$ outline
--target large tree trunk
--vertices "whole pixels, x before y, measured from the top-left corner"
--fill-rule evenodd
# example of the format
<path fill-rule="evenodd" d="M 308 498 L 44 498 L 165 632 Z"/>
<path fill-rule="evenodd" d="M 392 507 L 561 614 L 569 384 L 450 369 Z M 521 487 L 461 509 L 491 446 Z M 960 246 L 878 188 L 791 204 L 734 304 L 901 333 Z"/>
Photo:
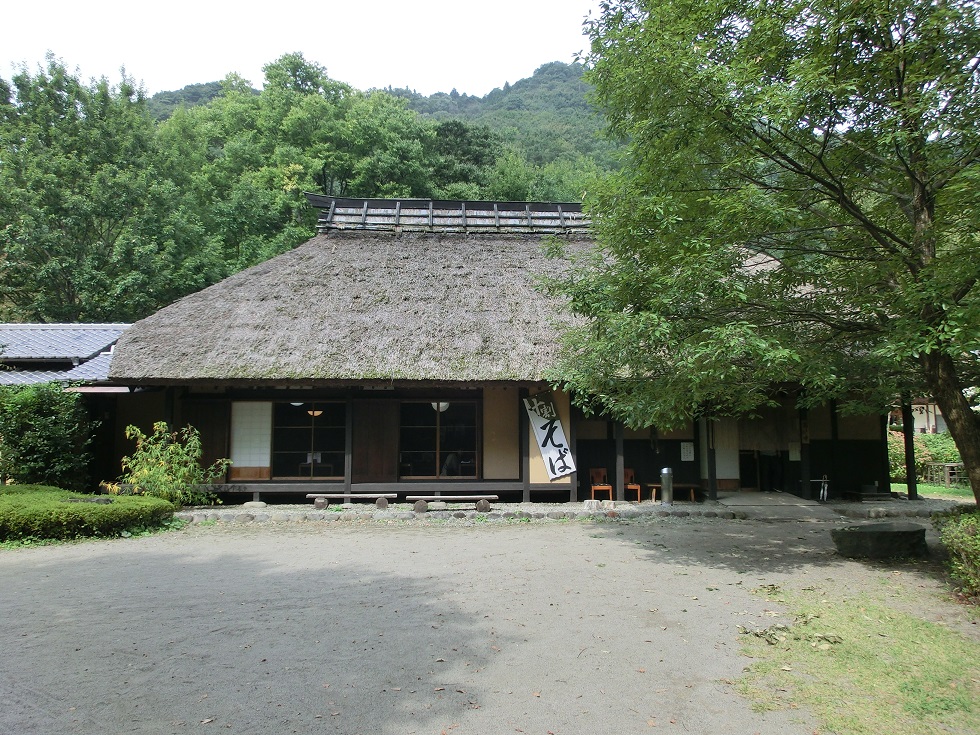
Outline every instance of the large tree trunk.
<path fill-rule="evenodd" d="M 920 363 L 926 383 L 930 390 L 945 419 L 947 426 L 963 460 L 977 504 L 980 505 L 980 422 L 963 393 L 953 360 L 947 355 L 936 352 L 921 355 Z"/>

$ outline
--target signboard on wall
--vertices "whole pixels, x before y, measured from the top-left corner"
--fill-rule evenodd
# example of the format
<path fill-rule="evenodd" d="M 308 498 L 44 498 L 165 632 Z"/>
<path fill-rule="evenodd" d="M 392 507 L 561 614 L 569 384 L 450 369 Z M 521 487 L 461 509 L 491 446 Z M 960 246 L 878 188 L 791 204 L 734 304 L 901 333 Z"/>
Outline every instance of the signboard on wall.
<path fill-rule="evenodd" d="M 549 393 L 524 399 L 524 403 L 542 459 L 550 479 L 556 479 L 570 474 L 576 471 L 569 445 L 563 430 L 553 398 Z"/>

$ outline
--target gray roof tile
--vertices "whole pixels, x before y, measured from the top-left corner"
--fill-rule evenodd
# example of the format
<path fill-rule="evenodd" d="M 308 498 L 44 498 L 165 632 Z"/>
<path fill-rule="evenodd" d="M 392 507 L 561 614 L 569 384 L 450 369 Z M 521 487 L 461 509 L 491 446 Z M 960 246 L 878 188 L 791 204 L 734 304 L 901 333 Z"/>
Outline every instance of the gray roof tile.
<path fill-rule="evenodd" d="M 74 360 L 85 361 L 110 348 L 129 325 L 116 323 L 102 324 L 0 324 L 0 362 L 59 360 L 69 361 Z"/>

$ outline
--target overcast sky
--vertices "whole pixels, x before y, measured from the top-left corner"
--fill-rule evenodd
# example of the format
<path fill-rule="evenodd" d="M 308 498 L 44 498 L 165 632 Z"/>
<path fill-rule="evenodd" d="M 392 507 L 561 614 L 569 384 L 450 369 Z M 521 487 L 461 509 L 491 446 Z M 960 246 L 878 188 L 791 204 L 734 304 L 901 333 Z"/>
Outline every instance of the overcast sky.
<path fill-rule="evenodd" d="M 119 83 L 121 66 L 150 94 L 191 84 L 219 80 L 234 71 L 260 88 L 263 80 L 262 66 L 286 53 L 301 51 L 306 59 L 325 66 L 330 77 L 362 90 L 389 86 L 412 88 L 423 94 L 452 91 L 480 96 L 505 83 L 531 76 L 536 67 L 551 61 L 572 62 L 575 53 L 588 47 L 581 24 L 590 11 L 596 14 L 599 0 L 341 0 L 283 0 L 250 4 L 247 0 L 171 0 L 159 4 L 124 0 L 50 0 L 43 2 L 4 3 L 0 15 L 5 30 L 0 48 L 0 77 L 9 80 L 22 61 L 34 71 L 50 50 L 85 81 L 104 76 L 113 84 Z"/>

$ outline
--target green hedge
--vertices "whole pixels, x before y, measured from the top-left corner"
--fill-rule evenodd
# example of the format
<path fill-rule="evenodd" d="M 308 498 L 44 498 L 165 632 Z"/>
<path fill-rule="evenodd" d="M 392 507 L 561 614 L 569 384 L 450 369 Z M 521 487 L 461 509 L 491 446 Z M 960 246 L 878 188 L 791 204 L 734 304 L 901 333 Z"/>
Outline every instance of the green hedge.
<path fill-rule="evenodd" d="M 91 422 L 80 393 L 66 392 L 61 384 L 50 383 L 22 386 L 0 386 L 0 475 L 19 484 L 54 485 L 77 491 L 89 491 L 95 488 L 89 483 L 90 445 L 98 422 Z"/>
<path fill-rule="evenodd" d="M 88 537 L 118 536 L 125 531 L 158 526 L 173 517 L 174 505 L 158 498 L 136 496 L 111 498 L 111 502 L 105 504 L 90 502 L 71 502 L 69 498 L 81 498 L 89 500 L 98 496 L 83 496 L 53 487 L 24 485 L 0 487 L 0 541 L 33 539 L 40 540 L 67 540 Z"/>
<path fill-rule="evenodd" d="M 937 517 L 941 540 L 949 552 L 949 565 L 952 576 L 962 587 L 963 593 L 969 596 L 980 596 L 980 510 L 954 513 Z"/>

